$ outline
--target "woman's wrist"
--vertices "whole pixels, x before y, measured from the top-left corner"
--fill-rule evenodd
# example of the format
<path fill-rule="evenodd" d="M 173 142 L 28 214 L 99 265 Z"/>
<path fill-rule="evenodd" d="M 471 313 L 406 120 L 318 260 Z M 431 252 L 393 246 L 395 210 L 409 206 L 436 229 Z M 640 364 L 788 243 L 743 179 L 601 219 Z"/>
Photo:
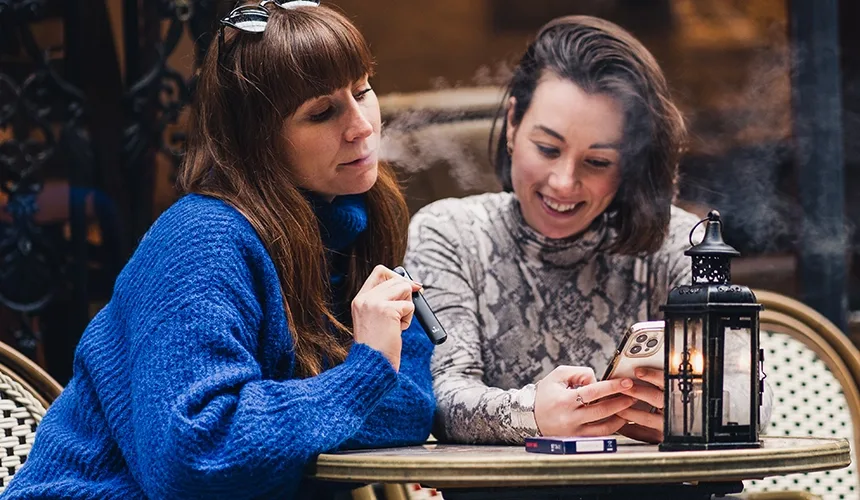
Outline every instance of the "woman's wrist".
<path fill-rule="evenodd" d="M 536 422 L 535 411 L 535 406 L 536 384 L 529 384 L 517 391 L 511 403 L 511 426 L 521 430 L 525 436 L 532 436 L 541 435 Z"/>

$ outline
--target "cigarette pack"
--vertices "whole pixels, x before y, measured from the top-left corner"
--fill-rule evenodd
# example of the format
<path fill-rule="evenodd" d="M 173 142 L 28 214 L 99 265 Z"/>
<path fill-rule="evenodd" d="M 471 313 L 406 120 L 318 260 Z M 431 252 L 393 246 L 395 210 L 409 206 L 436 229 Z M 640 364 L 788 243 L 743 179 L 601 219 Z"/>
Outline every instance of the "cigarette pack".
<path fill-rule="evenodd" d="M 613 452 L 617 451 L 617 443 L 615 437 L 534 437 L 525 439 L 525 445 L 526 451 L 536 453 L 563 454 L 598 453 Z"/>

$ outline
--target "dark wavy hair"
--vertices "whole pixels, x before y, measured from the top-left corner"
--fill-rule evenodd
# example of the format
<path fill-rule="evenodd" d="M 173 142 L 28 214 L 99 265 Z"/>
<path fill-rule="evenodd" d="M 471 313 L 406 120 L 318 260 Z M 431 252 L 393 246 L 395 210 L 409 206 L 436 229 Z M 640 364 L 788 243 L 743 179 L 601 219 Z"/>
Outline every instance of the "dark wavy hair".
<path fill-rule="evenodd" d="M 543 75 L 548 72 L 569 80 L 589 94 L 603 94 L 615 99 L 623 109 L 625 121 L 621 155 L 622 180 L 617 194 L 607 210 L 616 212 L 615 222 L 618 233 L 608 250 L 613 253 L 633 255 L 654 252 L 660 248 L 668 232 L 671 205 L 676 193 L 677 167 L 687 135 L 683 117 L 672 101 L 668 85 L 659 65 L 647 49 L 627 31 L 609 21 L 589 16 L 567 16 L 553 20 L 542 27 L 515 69 L 502 104 L 493 125 L 494 132 L 498 121 L 502 121 L 500 135 L 491 134 L 490 146 L 497 175 L 505 191 L 512 191 L 511 158 L 506 148 L 506 106 L 510 96 L 516 99 L 512 122 L 519 124 L 530 105 L 534 91 Z"/>
<path fill-rule="evenodd" d="M 325 6 L 288 9 L 270 8 L 271 17 L 263 34 L 247 33 L 228 28 L 222 48 L 215 39 L 202 66 L 193 103 L 187 155 L 177 180 L 180 191 L 204 194 L 224 200 L 245 216 L 255 229 L 275 264 L 296 354 L 296 375 L 312 376 L 322 372 L 323 362 L 338 363 L 345 359 L 352 336 L 349 327 L 338 322 L 327 303 L 328 272 L 319 224 L 307 198 L 303 195 L 292 172 L 281 134 L 284 122 L 305 100 L 346 87 L 373 71 L 372 58 L 364 37 L 348 19 Z M 409 213 L 392 169 L 380 163 L 378 180 L 366 195 L 369 227 L 357 240 L 350 255 L 348 297 L 352 299 L 377 263 L 393 267 L 403 262 Z M 331 336 L 328 325 L 334 325 L 341 335 Z"/>

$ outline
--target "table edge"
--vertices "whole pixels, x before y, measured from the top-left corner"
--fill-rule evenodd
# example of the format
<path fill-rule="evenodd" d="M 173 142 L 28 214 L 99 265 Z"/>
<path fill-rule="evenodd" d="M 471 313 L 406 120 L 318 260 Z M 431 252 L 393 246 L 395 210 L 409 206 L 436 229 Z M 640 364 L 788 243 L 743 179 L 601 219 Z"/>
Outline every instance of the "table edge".
<path fill-rule="evenodd" d="M 677 452 L 657 452 L 637 453 L 628 460 L 621 454 L 588 455 L 588 461 L 578 457 L 575 467 L 571 467 L 570 456 L 559 455 L 545 461 L 512 457 L 489 463 L 471 458 L 434 457 L 425 455 L 410 458 L 421 458 L 413 463 L 404 463 L 402 457 L 337 454 L 322 454 L 310 470 L 312 477 L 320 480 L 358 482 L 416 482 L 437 487 L 518 486 L 638 483 L 667 483 L 697 481 L 721 481 L 754 479 L 800 472 L 811 472 L 836 469 L 851 465 L 850 444 L 846 439 L 826 438 L 812 438 L 822 443 L 814 447 L 777 449 L 753 449 L 735 453 L 708 451 L 685 453 L 683 462 Z"/>

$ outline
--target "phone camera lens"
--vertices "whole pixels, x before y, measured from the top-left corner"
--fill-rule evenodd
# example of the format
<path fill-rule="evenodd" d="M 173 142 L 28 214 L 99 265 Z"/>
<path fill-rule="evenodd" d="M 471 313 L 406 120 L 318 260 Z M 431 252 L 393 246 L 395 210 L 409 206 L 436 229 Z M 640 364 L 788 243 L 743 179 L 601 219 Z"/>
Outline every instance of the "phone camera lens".
<path fill-rule="evenodd" d="M 647 343 L 647 347 L 652 348 L 656 346 L 658 343 L 658 341 L 659 340 L 651 338 Z"/>
<path fill-rule="evenodd" d="M 647 338 L 647 335 L 645 334 L 641 334 L 636 338 L 636 342 L 642 343 L 643 341 L 644 343 Z"/>
<path fill-rule="evenodd" d="M 631 354 L 635 354 L 639 353 L 642 349 L 643 348 L 639 345 L 634 345 L 630 350 Z"/>

